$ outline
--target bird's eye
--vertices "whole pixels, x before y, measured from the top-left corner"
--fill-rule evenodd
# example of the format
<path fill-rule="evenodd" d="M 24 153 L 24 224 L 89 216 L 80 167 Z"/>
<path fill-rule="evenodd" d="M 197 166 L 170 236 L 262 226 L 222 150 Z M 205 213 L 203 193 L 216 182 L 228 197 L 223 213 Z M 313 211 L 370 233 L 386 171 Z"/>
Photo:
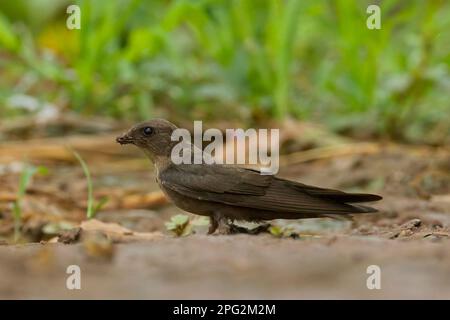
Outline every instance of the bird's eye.
<path fill-rule="evenodd" d="M 144 135 L 146 136 L 150 136 L 153 132 L 153 128 L 151 127 L 145 127 L 143 130 Z"/>

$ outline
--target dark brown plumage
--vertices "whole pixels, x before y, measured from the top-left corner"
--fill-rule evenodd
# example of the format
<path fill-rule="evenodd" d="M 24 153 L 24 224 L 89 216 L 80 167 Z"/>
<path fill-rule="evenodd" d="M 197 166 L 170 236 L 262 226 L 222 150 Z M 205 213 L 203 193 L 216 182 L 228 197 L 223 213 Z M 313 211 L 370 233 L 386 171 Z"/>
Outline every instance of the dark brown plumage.
<path fill-rule="evenodd" d="M 157 180 L 161 188 L 170 199 L 180 208 L 192 213 L 209 216 L 211 220 L 210 234 L 214 232 L 218 226 L 226 226 L 229 220 L 239 220 L 256 221 L 276 219 L 294 219 L 324 217 L 335 217 L 361 213 L 375 212 L 375 209 L 354 203 L 377 201 L 382 198 L 378 195 L 355 193 L 347 193 L 336 190 L 320 188 L 303 184 L 269 175 L 261 175 L 258 171 L 225 165 L 187 164 L 176 165 L 171 162 L 170 156 L 172 148 L 177 142 L 172 142 L 170 138 L 172 131 L 177 127 L 166 120 L 156 119 L 135 126 L 122 136 L 117 138 L 118 143 L 125 144 L 131 143 L 141 148 L 154 163 L 157 171 Z"/>

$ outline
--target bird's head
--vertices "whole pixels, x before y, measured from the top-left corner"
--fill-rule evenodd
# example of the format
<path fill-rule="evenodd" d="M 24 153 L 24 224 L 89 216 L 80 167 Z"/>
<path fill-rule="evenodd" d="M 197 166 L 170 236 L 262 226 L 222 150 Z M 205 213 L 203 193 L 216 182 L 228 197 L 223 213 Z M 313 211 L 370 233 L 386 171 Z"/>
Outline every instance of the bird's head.
<path fill-rule="evenodd" d="M 171 150 L 174 143 L 171 140 L 172 133 L 177 127 L 169 121 L 162 119 L 155 119 L 143 122 L 134 126 L 121 136 L 117 137 L 116 141 L 121 144 L 133 144 L 141 149 L 153 160 L 157 157 L 163 157 L 170 156 Z"/>

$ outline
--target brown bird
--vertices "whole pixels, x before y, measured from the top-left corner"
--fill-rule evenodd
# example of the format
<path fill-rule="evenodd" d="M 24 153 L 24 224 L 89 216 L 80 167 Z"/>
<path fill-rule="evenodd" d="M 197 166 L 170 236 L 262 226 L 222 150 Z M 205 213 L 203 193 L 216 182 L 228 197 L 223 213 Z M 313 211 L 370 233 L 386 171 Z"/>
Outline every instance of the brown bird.
<path fill-rule="evenodd" d="M 133 144 L 142 149 L 155 165 L 158 184 L 165 194 L 180 208 L 191 213 L 208 216 L 212 219 L 208 234 L 213 233 L 219 227 L 219 231 L 226 232 L 234 220 L 253 221 L 259 221 L 277 219 L 294 219 L 328 217 L 338 218 L 360 213 L 377 212 L 372 208 L 354 203 L 382 200 L 381 196 L 371 194 L 351 193 L 311 186 L 270 175 L 262 175 L 259 171 L 231 166 L 215 164 L 174 164 L 171 160 L 171 150 L 179 141 L 171 141 L 171 134 L 177 128 L 174 124 L 162 119 L 154 119 L 134 126 L 128 132 L 117 138 L 117 142 L 121 144 Z"/>

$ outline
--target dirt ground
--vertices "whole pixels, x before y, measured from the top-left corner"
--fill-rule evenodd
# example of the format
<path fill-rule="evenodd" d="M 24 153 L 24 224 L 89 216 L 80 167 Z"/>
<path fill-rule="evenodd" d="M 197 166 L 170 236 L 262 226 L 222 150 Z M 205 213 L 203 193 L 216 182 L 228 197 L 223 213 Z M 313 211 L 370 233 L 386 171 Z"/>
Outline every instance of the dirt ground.
<path fill-rule="evenodd" d="M 331 151 L 323 148 L 282 157 L 281 176 L 318 186 L 378 193 L 385 198 L 375 205 L 381 212 L 356 217 L 351 221 L 316 219 L 292 222 L 278 221 L 273 223 L 290 232 L 281 237 L 267 233 L 205 236 L 207 226 L 201 225 L 185 237 L 176 237 L 163 226 L 172 216 L 183 212 L 169 204 L 159 191 L 150 164 L 132 148 L 118 148 L 110 134 L 97 137 L 81 136 L 59 140 L 51 138 L 0 144 L 0 299 L 31 298 L 64 298 L 211 299 L 259 299 L 360 298 L 364 299 L 399 298 L 450 299 L 450 150 L 441 148 L 403 146 L 388 144 L 356 144 Z M 21 203 L 23 215 L 19 242 L 15 244 L 12 239 L 14 227 L 12 205 L 17 199 L 17 183 L 24 160 L 24 153 L 31 163 L 42 164 L 51 170 L 46 176 L 35 176 Z M 94 177 L 95 198 L 108 197 L 108 201 L 93 220 L 85 222 L 86 184 L 82 170 L 64 146 L 72 145 L 86 160 Z M 78 265 L 81 269 L 81 290 L 68 290 L 66 285 L 68 265 Z M 367 267 L 378 265 L 381 271 L 381 289 L 368 290 L 367 285 Z"/>

